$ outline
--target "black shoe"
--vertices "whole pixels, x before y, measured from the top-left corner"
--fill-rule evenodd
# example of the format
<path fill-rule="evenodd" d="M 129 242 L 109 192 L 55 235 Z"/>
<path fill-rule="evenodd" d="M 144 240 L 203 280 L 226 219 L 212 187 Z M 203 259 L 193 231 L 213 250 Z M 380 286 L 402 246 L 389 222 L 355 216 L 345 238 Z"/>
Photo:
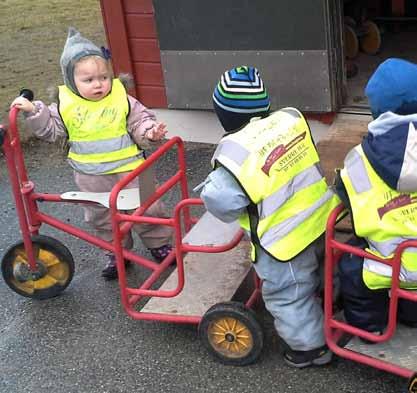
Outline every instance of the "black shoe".
<path fill-rule="evenodd" d="M 173 247 L 169 244 L 167 244 L 157 248 L 150 248 L 148 249 L 155 260 L 160 263 L 165 260 L 165 259 L 169 254 L 172 250 Z M 176 265 L 176 260 L 174 260 L 172 264 Z"/>
<path fill-rule="evenodd" d="M 103 277 L 107 280 L 113 280 L 118 278 L 118 274 L 116 262 L 116 259 L 114 255 L 108 255 L 108 262 L 106 266 L 102 271 L 102 277 Z"/>
<path fill-rule="evenodd" d="M 284 360 L 289 366 L 298 368 L 302 368 L 314 365 L 321 366 L 327 364 L 331 361 L 332 357 L 332 353 L 327 346 L 322 346 L 322 347 L 315 349 L 307 351 L 295 351 L 290 349 L 284 353 Z"/>
<path fill-rule="evenodd" d="M 117 268 L 116 259 L 114 255 L 108 255 L 108 262 L 106 266 L 102 271 L 102 277 L 103 277 L 107 280 L 114 280 L 118 278 L 118 273 Z M 131 263 L 130 261 L 125 260 L 124 262 L 126 267 L 129 267 Z"/>

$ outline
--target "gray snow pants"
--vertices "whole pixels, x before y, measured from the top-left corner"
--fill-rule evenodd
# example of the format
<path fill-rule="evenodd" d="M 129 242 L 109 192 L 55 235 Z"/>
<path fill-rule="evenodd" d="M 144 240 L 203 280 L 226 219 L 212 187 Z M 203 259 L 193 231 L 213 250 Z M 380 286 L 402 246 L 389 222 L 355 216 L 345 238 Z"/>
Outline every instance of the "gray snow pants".
<path fill-rule="evenodd" d="M 323 261 L 324 249 L 324 238 L 321 237 L 310 245 L 302 252 L 291 260 L 286 262 L 279 262 L 263 252 L 259 252 L 258 262 L 253 265 L 259 277 L 263 280 L 262 293 L 266 308 L 272 314 L 277 333 L 289 346 L 292 350 L 303 351 L 315 349 L 325 344 L 323 325 L 323 312 L 317 296 L 320 283 L 319 266 Z"/>
<path fill-rule="evenodd" d="M 124 177 L 127 173 L 121 173 L 106 175 L 87 175 L 74 171 L 74 179 L 80 191 L 87 192 L 110 192 L 113 186 Z M 146 248 L 157 248 L 172 242 L 172 228 L 167 226 L 150 224 L 138 224 L 131 227 L 139 236 Z M 96 235 L 104 240 L 108 241 L 112 241 L 112 233 L 110 213 L 109 209 L 103 206 L 88 205 L 84 207 L 84 220 L 95 229 Z M 162 202 L 157 201 L 146 211 L 146 216 L 165 218 L 169 217 Z M 130 233 L 123 238 L 123 246 L 130 249 L 133 245 L 133 241 Z M 138 183 L 136 179 L 125 188 L 133 188 L 138 187 Z"/>

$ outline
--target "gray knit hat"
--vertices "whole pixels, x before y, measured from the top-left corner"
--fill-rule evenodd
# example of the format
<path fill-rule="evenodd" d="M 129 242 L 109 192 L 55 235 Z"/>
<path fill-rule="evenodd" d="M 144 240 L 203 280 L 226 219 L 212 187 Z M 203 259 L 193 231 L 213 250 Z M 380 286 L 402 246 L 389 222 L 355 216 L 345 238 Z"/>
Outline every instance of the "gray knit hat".
<path fill-rule="evenodd" d="M 61 56 L 60 63 L 65 85 L 76 94 L 80 95 L 75 85 L 74 78 L 74 67 L 77 61 L 84 57 L 94 55 L 99 56 L 106 60 L 107 59 L 100 48 L 99 48 L 89 40 L 85 38 L 74 28 L 70 26 L 68 33 L 67 39 Z"/>

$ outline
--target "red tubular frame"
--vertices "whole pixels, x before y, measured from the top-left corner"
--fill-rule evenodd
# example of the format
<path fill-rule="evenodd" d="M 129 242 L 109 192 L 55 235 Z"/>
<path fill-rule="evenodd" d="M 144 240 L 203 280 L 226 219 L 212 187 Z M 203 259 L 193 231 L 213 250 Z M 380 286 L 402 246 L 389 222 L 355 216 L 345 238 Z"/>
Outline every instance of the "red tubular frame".
<path fill-rule="evenodd" d="M 335 240 L 335 224 L 338 216 L 344 209 L 341 204 L 332 211 L 327 223 L 326 238 L 325 285 L 325 334 L 327 343 L 330 349 L 336 354 L 342 357 L 380 369 L 406 378 L 410 378 L 414 375 L 415 371 L 378 359 L 342 347 L 338 345 L 338 339 L 345 333 L 361 337 L 370 341 L 377 342 L 381 342 L 389 340 L 395 332 L 397 315 L 398 299 L 401 298 L 417 301 L 417 294 L 404 290 L 399 287 L 399 276 L 401 264 L 401 256 L 405 249 L 409 247 L 417 247 L 417 241 L 413 240 L 409 240 L 405 241 L 399 245 L 394 254 L 393 258 L 387 260 L 379 258 L 361 249 L 339 242 Z M 369 258 L 391 266 L 393 270 L 391 292 L 389 307 L 389 321 L 385 333 L 380 336 L 375 335 L 366 331 L 336 320 L 333 315 L 333 274 L 335 267 L 343 253 L 351 253 L 363 257 Z"/>
<path fill-rule="evenodd" d="M 144 297 L 174 297 L 182 291 L 185 279 L 183 257 L 188 252 L 216 253 L 229 250 L 239 243 L 243 235 L 242 230 L 227 244 L 216 246 L 193 246 L 182 243 L 183 234 L 182 227 L 187 233 L 198 219 L 190 216 L 190 207 L 194 205 L 202 205 L 201 199 L 189 198 L 187 181 L 184 145 L 179 137 L 172 138 L 151 155 L 142 165 L 128 174 L 114 186 L 110 194 L 109 203 L 112 221 L 113 241 L 107 242 L 81 229 L 42 212 L 38 208 L 37 202 L 59 202 L 83 204 L 95 204 L 95 202 L 79 200 L 63 200 L 59 194 L 36 193 L 32 182 L 28 180 L 27 172 L 24 162 L 17 126 L 18 108 L 11 108 L 9 116 L 9 127 L 0 126 L 5 132 L 3 147 L 16 207 L 21 233 L 31 269 L 36 270 L 35 259 L 31 240 L 31 236 L 37 234 L 42 222 L 115 254 L 118 268 L 121 301 L 126 312 L 135 319 L 181 323 L 198 324 L 203 316 L 190 316 L 146 313 L 135 310 L 135 305 Z M 170 150 L 177 147 L 178 169 L 173 176 L 157 188 L 153 195 L 130 215 L 119 212 L 116 207 L 117 198 L 120 191 L 133 180 Z M 122 239 L 135 223 L 151 223 L 173 227 L 175 235 L 175 249 L 159 264 L 122 248 Z M 150 206 L 176 185 L 180 187 L 181 201 L 176 205 L 172 219 L 142 216 Z M 130 288 L 127 283 L 124 258 L 152 271 L 149 277 L 137 288 Z M 152 287 L 166 269 L 177 259 L 178 283 L 175 289 L 168 291 L 152 289 Z M 259 299 L 261 284 L 257 276 L 253 273 L 254 290 L 245 304 L 250 307 Z"/>

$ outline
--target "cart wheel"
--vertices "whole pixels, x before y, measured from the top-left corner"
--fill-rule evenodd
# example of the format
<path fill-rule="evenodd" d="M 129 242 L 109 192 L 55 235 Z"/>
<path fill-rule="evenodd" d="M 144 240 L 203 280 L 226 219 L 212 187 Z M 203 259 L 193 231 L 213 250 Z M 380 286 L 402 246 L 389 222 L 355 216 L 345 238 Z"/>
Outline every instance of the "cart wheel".
<path fill-rule="evenodd" d="M 367 54 L 371 55 L 375 55 L 379 51 L 381 44 L 381 35 L 378 26 L 374 22 L 370 21 L 364 21 L 363 26 L 365 33 L 360 39 L 360 46 L 362 51 Z"/>
<path fill-rule="evenodd" d="M 204 344 L 212 355 L 223 364 L 242 366 L 252 363 L 258 358 L 263 346 L 263 332 L 257 320 L 254 312 L 238 302 L 228 302 L 217 304 L 211 307 L 204 315 L 199 327 L 199 334 Z"/>
<path fill-rule="evenodd" d="M 417 373 L 416 373 L 410 378 L 408 386 L 408 391 L 411 393 L 416 393 L 417 391 Z"/>
<path fill-rule="evenodd" d="M 2 274 L 7 285 L 15 292 L 23 296 L 36 299 L 46 299 L 56 296 L 68 286 L 72 279 L 74 271 L 74 263 L 73 258 L 69 250 L 60 242 L 48 236 L 39 235 L 31 237 L 37 265 L 37 269 L 34 273 L 30 269 L 26 253 L 23 242 L 19 242 L 9 248 L 2 260 L 1 264 Z"/>
<path fill-rule="evenodd" d="M 359 43 L 355 30 L 350 26 L 346 24 L 345 23 L 344 30 L 344 52 L 345 56 L 349 59 L 353 59 L 354 58 L 358 55 L 359 49 Z"/>

